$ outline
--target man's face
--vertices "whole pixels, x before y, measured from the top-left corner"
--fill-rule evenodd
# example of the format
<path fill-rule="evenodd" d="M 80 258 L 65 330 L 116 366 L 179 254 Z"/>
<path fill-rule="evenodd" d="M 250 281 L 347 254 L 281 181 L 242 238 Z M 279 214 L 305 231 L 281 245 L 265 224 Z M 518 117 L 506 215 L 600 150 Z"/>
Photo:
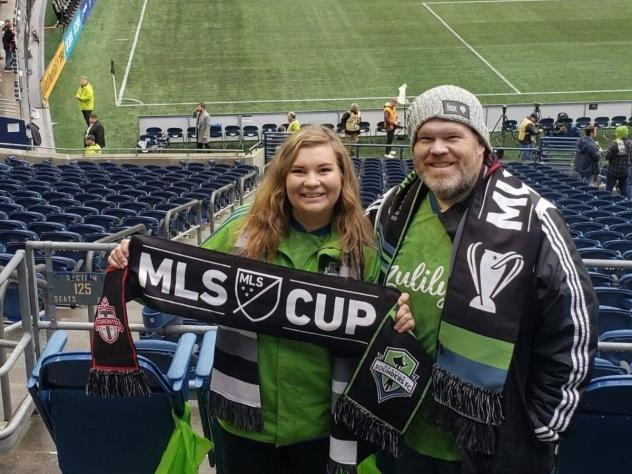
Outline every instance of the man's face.
<path fill-rule="evenodd" d="M 96 122 L 97 120 L 97 119 L 91 116 L 90 118 L 89 116 L 89 123 L 92 124 Z"/>
<path fill-rule="evenodd" d="M 485 148 L 478 140 L 476 133 L 466 125 L 460 123 L 438 119 L 431 119 L 423 124 L 418 130 L 413 149 L 413 154 L 415 169 L 433 193 L 442 201 L 452 204 L 454 200 L 473 188 L 483 163 Z"/>
<path fill-rule="evenodd" d="M 81 79 L 80 81 L 80 85 L 82 86 L 86 86 L 88 84 L 88 80 L 84 79 Z"/>

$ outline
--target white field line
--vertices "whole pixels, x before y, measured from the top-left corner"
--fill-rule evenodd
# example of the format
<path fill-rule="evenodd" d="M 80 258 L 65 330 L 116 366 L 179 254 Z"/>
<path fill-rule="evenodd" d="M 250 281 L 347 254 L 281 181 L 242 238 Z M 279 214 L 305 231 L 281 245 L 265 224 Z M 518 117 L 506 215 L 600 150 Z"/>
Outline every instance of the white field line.
<path fill-rule="evenodd" d="M 563 1 L 561 0 L 470 0 L 472 1 L 464 0 L 456 0 L 454 1 L 447 1 L 425 2 L 429 5 L 455 4 L 468 4 L 491 3 L 513 3 L 536 2 L 546 2 Z"/>
<path fill-rule="evenodd" d="M 468 43 L 435 12 L 432 9 L 425 1 L 422 5 L 441 23 L 465 46 L 474 54 L 486 65 L 504 82 L 516 93 L 518 94 L 522 93 L 503 75 L 490 63 L 482 56 Z"/>
<path fill-rule="evenodd" d="M 362 97 L 340 98 L 310 99 L 287 99 L 265 100 L 224 101 L 202 101 L 207 105 L 255 104 L 260 103 L 297 103 L 350 101 L 387 99 L 392 96 L 385 96 L 383 97 Z M 513 92 L 485 93 L 474 93 L 475 96 L 481 97 L 535 95 L 567 95 L 580 94 L 603 93 L 625 93 L 632 92 L 632 89 L 604 89 L 602 90 L 555 91 L 527 92 L 521 92 L 517 93 Z M 126 104 L 120 104 L 119 107 L 146 107 L 169 106 L 196 105 L 200 102 L 158 103 L 144 103 L 137 101 L 140 103 Z M 407 96 L 408 99 L 413 99 L 417 96 Z M 131 100 L 136 101 L 134 99 L 125 98 L 124 100 Z"/>
<path fill-rule="evenodd" d="M 128 61 L 121 86 L 118 96 L 118 105 L 120 106 L 122 101 L 132 63 L 139 37 L 141 28 L 145 13 L 148 0 L 144 0 L 144 1 L 140 16 L 137 26 L 133 42 Z"/>

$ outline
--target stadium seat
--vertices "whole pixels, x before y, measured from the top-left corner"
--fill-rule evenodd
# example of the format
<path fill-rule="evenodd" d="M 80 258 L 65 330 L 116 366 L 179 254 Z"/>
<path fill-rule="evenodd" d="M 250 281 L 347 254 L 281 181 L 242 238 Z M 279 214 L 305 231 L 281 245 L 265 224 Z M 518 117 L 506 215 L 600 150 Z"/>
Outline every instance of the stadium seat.
<path fill-rule="evenodd" d="M 27 225 L 24 221 L 6 219 L 4 220 L 0 220 L 0 231 L 3 230 L 25 230 L 27 229 Z"/>
<path fill-rule="evenodd" d="M 588 274 L 591 280 L 593 287 L 609 287 L 613 286 L 614 281 L 611 275 L 609 275 L 602 273 L 593 271 L 589 271 Z"/>
<path fill-rule="evenodd" d="M 609 331 L 624 329 L 632 329 L 632 317 L 629 310 L 619 309 L 611 307 L 600 306 L 597 320 L 598 334 L 602 334 Z"/>
<path fill-rule="evenodd" d="M 599 357 L 595 357 L 594 362 L 593 369 L 591 373 L 591 380 L 593 380 L 600 377 L 604 377 L 614 375 L 627 375 L 629 372 L 623 367 L 616 365 L 609 360 Z"/>
<path fill-rule="evenodd" d="M 613 129 L 622 125 L 628 125 L 627 119 L 626 116 L 618 115 L 620 116 L 612 116 L 610 125 Z"/>
<path fill-rule="evenodd" d="M 224 135 L 227 140 L 235 139 L 239 139 L 241 138 L 241 134 L 242 132 L 240 127 L 238 126 L 227 126 L 225 127 L 224 128 Z"/>
<path fill-rule="evenodd" d="M 156 350 L 150 350 L 146 357 L 141 346 L 137 346 L 139 365 L 146 374 L 152 394 L 147 397 L 121 398 L 104 398 L 87 396 L 84 391 L 92 358 L 91 354 L 82 352 L 62 352 L 68 338 L 64 331 L 57 331 L 50 339 L 35 367 L 28 383 L 28 389 L 56 445 L 60 469 L 64 472 L 100 474 L 119 472 L 142 473 L 155 471 L 174 429 L 172 410 L 180 417 L 184 414 L 188 388 L 187 377 L 196 337 L 192 334 L 183 334 L 174 352 L 168 345 L 173 361 L 165 374 L 150 358 Z"/>
<path fill-rule="evenodd" d="M 595 290 L 600 306 L 604 306 L 632 311 L 632 291 L 620 288 L 595 287 Z"/>
<path fill-rule="evenodd" d="M 576 119 L 575 124 L 575 126 L 579 129 L 583 129 L 590 125 L 592 121 L 593 120 L 589 117 L 583 116 L 585 117 L 580 117 Z"/>
<path fill-rule="evenodd" d="M 609 127 L 610 121 L 609 117 L 604 116 L 600 116 L 595 118 L 594 123 L 593 125 L 597 128 L 605 128 Z"/>
<path fill-rule="evenodd" d="M 66 226 L 62 223 L 50 222 L 32 222 L 27 224 L 27 229 L 33 231 L 39 235 L 44 232 L 48 232 L 61 230 L 62 231 L 66 230 Z"/>
<path fill-rule="evenodd" d="M 122 219 L 121 224 L 122 226 L 129 227 L 139 224 L 143 224 L 151 233 L 151 235 L 158 236 L 162 236 L 162 231 L 160 228 L 158 219 L 152 217 L 144 216 L 130 216 Z"/>
<path fill-rule="evenodd" d="M 276 132 L 278 128 L 277 124 L 271 123 L 267 123 L 262 125 L 262 134 L 264 134 L 272 132 Z"/>
<path fill-rule="evenodd" d="M 617 375 L 597 378 L 587 386 L 574 420 L 559 445 L 555 474 L 632 473 L 632 457 L 625 446 L 632 435 L 632 377 L 628 375 Z"/>
<path fill-rule="evenodd" d="M 595 230 L 591 231 L 582 233 L 586 238 L 593 239 L 597 240 L 603 244 L 605 242 L 610 240 L 614 240 L 623 239 L 624 237 L 623 233 L 607 230 Z"/>
<path fill-rule="evenodd" d="M 252 125 L 248 125 L 243 127 L 243 135 L 245 139 L 258 139 L 259 137 L 259 128 L 256 126 Z"/>
<path fill-rule="evenodd" d="M 69 213 L 59 213 L 57 214 L 51 214 L 46 217 L 46 222 L 59 222 L 64 224 L 67 226 L 77 223 L 81 223 L 83 217 L 77 214 Z"/>
<path fill-rule="evenodd" d="M 136 211 L 129 209 L 109 208 L 111 209 L 106 209 L 102 211 L 102 215 L 109 216 L 114 216 L 120 218 L 118 219 L 122 219 L 129 216 L 134 216 L 137 214 Z"/>

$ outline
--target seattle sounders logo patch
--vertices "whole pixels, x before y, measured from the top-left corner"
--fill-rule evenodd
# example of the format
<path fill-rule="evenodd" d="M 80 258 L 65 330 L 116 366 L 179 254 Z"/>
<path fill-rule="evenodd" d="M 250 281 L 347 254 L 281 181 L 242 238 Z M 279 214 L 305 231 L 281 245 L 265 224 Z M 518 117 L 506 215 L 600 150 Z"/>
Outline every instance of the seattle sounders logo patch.
<path fill-rule="evenodd" d="M 410 397 L 415 390 L 419 376 L 415 372 L 419 364 L 417 360 L 406 350 L 397 348 L 387 347 L 384 354 L 379 353 L 372 364 L 370 370 L 376 384 L 378 397 L 378 404 L 391 398 L 400 397 Z"/>

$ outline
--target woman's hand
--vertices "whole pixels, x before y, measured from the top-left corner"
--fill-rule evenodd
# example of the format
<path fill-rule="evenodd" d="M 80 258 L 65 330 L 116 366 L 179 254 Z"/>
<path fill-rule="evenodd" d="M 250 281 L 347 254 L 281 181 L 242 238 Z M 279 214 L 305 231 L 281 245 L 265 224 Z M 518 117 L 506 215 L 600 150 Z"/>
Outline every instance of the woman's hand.
<path fill-rule="evenodd" d="M 408 293 L 402 293 L 398 300 L 399 309 L 395 317 L 395 322 L 394 329 L 399 333 L 403 333 L 409 330 L 414 329 L 415 325 L 415 321 L 412 314 L 409 306 L 410 296 Z"/>
<path fill-rule="evenodd" d="M 119 244 L 110 254 L 108 258 L 108 263 L 112 266 L 118 269 L 123 269 L 128 265 L 129 249 L 129 239 L 123 239 Z"/>

